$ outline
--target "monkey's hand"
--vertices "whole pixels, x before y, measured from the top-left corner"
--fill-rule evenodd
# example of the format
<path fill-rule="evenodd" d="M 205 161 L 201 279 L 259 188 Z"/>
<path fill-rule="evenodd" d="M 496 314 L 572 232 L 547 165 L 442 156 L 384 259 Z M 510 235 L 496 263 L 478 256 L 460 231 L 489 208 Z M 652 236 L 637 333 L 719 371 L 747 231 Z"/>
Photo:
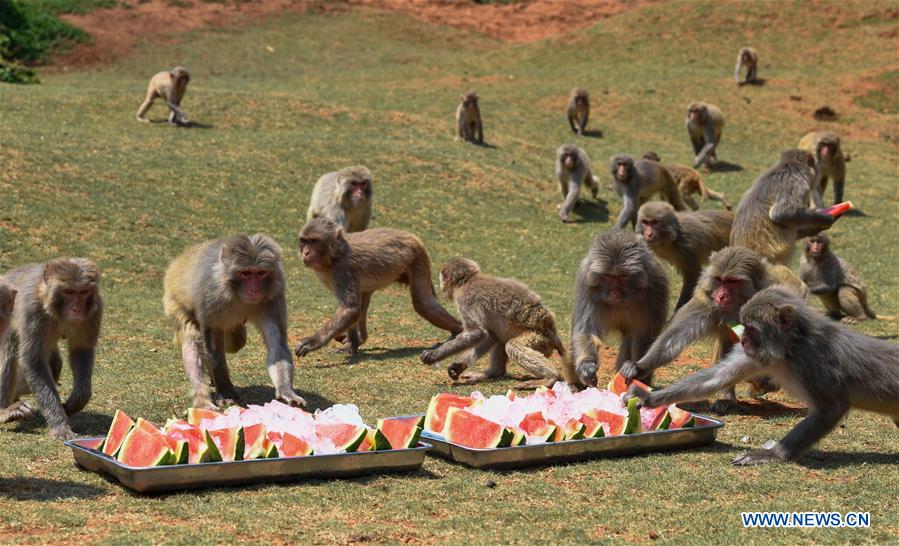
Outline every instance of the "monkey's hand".
<path fill-rule="evenodd" d="M 439 361 L 438 354 L 436 349 L 441 345 L 439 343 L 436 347 L 423 351 L 420 357 L 421 362 L 427 365 L 432 365 Z"/>
<path fill-rule="evenodd" d="M 631 361 L 625 361 L 619 370 L 619 372 L 625 379 L 630 380 L 634 379 L 646 371 L 641 369 L 635 362 Z"/>
<path fill-rule="evenodd" d="M 68 425 L 63 425 L 58 427 L 50 429 L 50 435 L 54 438 L 62 440 L 73 440 L 76 436 Z"/>
<path fill-rule="evenodd" d="M 150 123 L 150 121 L 148 118 L 142 117 L 136 117 L 136 120 L 143 123 Z"/>
<path fill-rule="evenodd" d="M 295 355 L 298 357 L 302 357 L 315 350 L 319 349 L 322 345 L 315 336 L 312 336 L 301 339 L 298 343 L 295 349 Z"/>
<path fill-rule="evenodd" d="M 576 372 L 581 382 L 587 387 L 597 387 L 597 379 L 596 375 L 598 370 L 598 363 L 589 360 L 579 362 L 576 367 Z"/>
<path fill-rule="evenodd" d="M 459 380 L 462 374 L 469 366 L 463 362 L 456 362 L 447 367 L 447 372 L 451 379 L 455 380 Z"/>
<path fill-rule="evenodd" d="M 291 390 L 281 391 L 283 392 L 276 393 L 276 399 L 282 402 L 295 407 L 302 407 L 306 406 L 306 401 L 300 396 L 295 392 Z"/>
<path fill-rule="evenodd" d="M 782 462 L 783 459 L 779 456 L 774 448 L 769 449 L 759 449 L 747 452 L 736 457 L 732 460 L 732 464 L 737 465 L 756 465 L 765 464 L 773 462 Z"/>
<path fill-rule="evenodd" d="M 36 415 L 37 414 L 36 410 L 25 401 L 20 400 L 0 412 L 0 423 L 5 423 L 28 419 Z"/>
<path fill-rule="evenodd" d="M 661 405 L 653 402 L 653 396 L 651 392 L 635 384 L 631 384 L 624 397 L 625 401 L 635 397 L 641 401 L 641 405 L 649 408 Z"/>

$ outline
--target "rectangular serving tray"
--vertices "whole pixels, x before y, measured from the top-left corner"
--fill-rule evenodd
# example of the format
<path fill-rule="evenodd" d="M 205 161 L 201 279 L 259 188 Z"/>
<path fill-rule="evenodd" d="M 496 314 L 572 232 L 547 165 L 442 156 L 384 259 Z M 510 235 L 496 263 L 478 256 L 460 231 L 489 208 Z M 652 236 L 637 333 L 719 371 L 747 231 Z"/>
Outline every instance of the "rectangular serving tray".
<path fill-rule="evenodd" d="M 696 423 L 694 427 L 597 438 L 590 438 L 542 444 L 490 449 L 474 449 L 449 442 L 442 436 L 425 431 L 421 436 L 434 447 L 429 453 L 476 468 L 513 468 L 564 463 L 597 458 L 630 455 L 702 446 L 714 443 L 718 429 L 724 426 L 723 422 L 706 416 L 694 415 Z"/>
<path fill-rule="evenodd" d="M 304 479 L 331 478 L 341 478 L 383 473 L 395 473 L 415 470 L 422 466 L 425 454 L 433 446 L 420 441 L 417 447 L 405 449 L 267 459 L 136 468 L 124 465 L 113 458 L 85 446 L 96 445 L 97 438 L 86 438 L 64 442 L 72 449 L 76 465 L 87 470 L 111 476 L 126 487 L 141 493 L 268 482 L 294 481 Z"/>

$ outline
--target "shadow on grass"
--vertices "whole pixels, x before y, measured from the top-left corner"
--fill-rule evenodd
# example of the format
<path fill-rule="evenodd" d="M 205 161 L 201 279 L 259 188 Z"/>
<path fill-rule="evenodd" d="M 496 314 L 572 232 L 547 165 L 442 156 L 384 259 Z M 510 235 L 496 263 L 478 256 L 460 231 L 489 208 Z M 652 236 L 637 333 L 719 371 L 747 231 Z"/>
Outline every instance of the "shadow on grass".
<path fill-rule="evenodd" d="M 801 466 L 811 469 L 837 469 L 845 466 L 856 465 L 887 465 L 894 466 L 899 464 L 899 454 L 895 453 L 876 453 L 861 451 L 854 452 L 834 451 L 821 451 L 815 450 L 796 462 Z"/>
<path fill-rule="evenodd" d="M 758 399 L 740 399 L 738 408 L 732 415 L 754 416 L 766 419 L 777 417 L 804 417 L 808 411 L 805 408 L 790 406 L 774 400 Z M 711 409 L 711 403 L 706 401 L 678 404 L 683 408 L 694 413 L 709 415 L 717 415 Z"/>
<path fill-rule="evenodd" d="M 189 121 L 191 122 L 185 124 L 179 123 L 173 127 L 188 129 L 211 129 L 215 127 L 210 124 L 206 124 L 194 121 Z M 148 122 L 154 125 L 170 125 L 167 119 L 153 119 Z"/>
<path fill-rule="evenodd" d="M 82 411 L 70 417 L 69 422 L 72 429 L 79 437 L 84 436 L 97 437 L 106 435 L 112 420 L 112 415 L 103 414 L 90 411 Z M 22 421 L 17 421 L 12 431 L 17 433 L 34 434 L 47 434 L 46 422 L 42 415 Z"/>
<path fill-rule="evenodd" d="M 863 217 L 868 217 L 868 215 L 863 211 L 856 208 L 854 208 L 844 213 L 844 216 Z"/>
<path fill-rule="evenodd" d="M 601 199 L 595 201 L 578 201 L 574 210 L 581 218 L 568 221 L 568 223 L 578 224 L 579 223 L 604 223 L 609 221 L 609 212 L 607 202 Z"/>
<path fill-rule="evenodd" d="M 236 387 L 239 396 L 241 405 L 253 404 L 262 405 L 271 401 L 275 398 L 275 392 L 274 387 L 267 385 L 253 385 L 246 387 Z M 311 412 L 319 408 L 323 409 L 332 406 L 335 402 L 314 392 L 297 389 L 296 392 L 306 401 L 307 405 L 304 409 Z"/>
<path fill-rule="evenodd" d="M 878 339 L 887 340 L 891 340 L 899 338 L 899 334 L 885 334 L 881 335 L 873 336 Z"/>
<path fill-rule="evenodd" d="M 765 85 L 767 80 L 763 78 L 756 78 L 755 80 L 748 82 L 741 81 L 738 85 L 741 87 L 746 86 L 754 86 L 761 87 Z"/>
<path fill-rule="evenodd" d="M 371 361 L 373 362 L 386 361 L 399 358 L 406 358 L 419 355 L 428 347 L 404 347 L 396 348 L 374 347 L 361 347 L 355 357 L 345 353 L 345 357 L 341 362 L 324 363 L 313 365 L 314 368 L 323 369 L 345 366 L 352 366 Z"/>
<path fill-rule="evenodd" d="M 53 480 L 30 477 L 18 477 L 10 478 L 0 477 L 0 498 L 6 498 L 21 501 L 35 500 L 40 501 L 53 501 L 68 498 L 91 499 L 107 494 L 106 490 L 98 487 L 65 480 Z"/>
<path fill-rule="evenodd" d="M 742 166 L 738 164 L 732 163 L 725 161 L 717 161 L 714 166 L 711 170 L 711 172 L 738 172 L 744 170 Z"/>
<path fill-rule="evenodd" d="M 585 130 L 581 136 L 592 138 L 603 138 L 603 132 L 600 130 Z"/>

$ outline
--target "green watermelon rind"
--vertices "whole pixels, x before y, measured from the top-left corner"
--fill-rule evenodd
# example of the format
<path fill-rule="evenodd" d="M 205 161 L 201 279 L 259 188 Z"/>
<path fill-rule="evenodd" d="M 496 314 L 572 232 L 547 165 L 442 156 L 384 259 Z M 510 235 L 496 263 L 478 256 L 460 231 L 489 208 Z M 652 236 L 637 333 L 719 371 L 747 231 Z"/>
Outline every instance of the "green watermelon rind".
<path fill-rule="evenodd" d="M 575 425 L 576 429 L 567 431 L 564 440 L 572 440 L 581 439 L 585 438 L 586 428 L 586 424 L 579 422 Z"/>
<path fill-rule="evenodd" d="M 627 408 L 628 415 L 623 434 L 634 434 L 642 432 L 642 422 L 638 405 L 638 399 L 635 397 L 628 399 Z"/>
<path fill-rule="evenodd" d="M 223 460 L 222 455 L 209 432 L 209 431 L 204 429 L 203 432 L 204 432 L 207 449 L 204 455 L 207 460 L 204 462 L 222 462 Z"/>
<path fill-rule="evenodd" d="M 488 445 L 483 448 L 468 448 L 471 449 L 490 449 L 506 447 L 510 447 L 514 436 L 515 436 L 513 430 L 507 427 L 502 427 L 498 434 L 495 437 L 493 445 Z M 451 422 L 451 417 L 457 413 L 467 413 L 464 408 L 450 407 L 447 413 L 446 419 L 444 422 L 444 438 L 451 442 L 455 443 L 448 433 L 447 426 Z"/>
<path fill-rule="evenodd" d="M 117 409 L 106 436 L 100 446 L 97 447 L 97 450 L 114 458 L 117 458 L 118 454 L 125 439 L 134 427 L 136 422 L 123 412 Z M 105 453 L 106 443 L 109 437 L 117 423 L 117 418 L 121 415 L 131 421 L 131 426 L 122 437 L 122 441 L 113 453 Z"/>
<path fill-rule="evenodd" d="M 139 467 L 140 468 L 173 465 L 174 454 L 170 448 L 165 447 L 163 452 L 157 460 L 151 464 Z M 117 452 L 116 460 L 125 465 L 121 458 L 123 451 L 126 451 L 126 446 L 130 445 L 131 442 L 137 431 L 142 430 L 135 426 L 131 429 Z"/>
<path fill-rule="evenodd" d="M 417 445 L 423 430 L 421 425 L 417 424 L 413 430 L 413 433 L 409 441 L 406 445 L 396 447 L 392 446 L 386 435 L 382 433 L 381 429 L 384 422 L 386 421 L 390 421 L 390 419 L 378 419 L 374 435 L 374 450 L 378 451 L 396 449 L 403 449 L 415 447 Z M 416 422 L 419 423 L 423 422 L 423 417 Z"/>
<path fill-rule="evenodd" d="M 656 428 L 656 430 L 668 430 L 671 424 L 672 420 L 670 412 L 666 411 L 662 420 Z"/>
<path fill-rule="evenodd" d="M 522 430 L 518 429 L 513 429 L 513 436 L 510 442 L 510 447 L 513 447 L 526 445 L 527 439 L 527 435 Z"/>
<path fill-rule="evenodd" d="M 340 451 L 340 450 L 345 451 L 348 453 L 355 452 L 365 439 L 368 433 L 368 429 L 364 426 L 359 428 L 359 433 L 349 442 L 343 445 L 336 445 L 335 443 L 335 448 Z"/>

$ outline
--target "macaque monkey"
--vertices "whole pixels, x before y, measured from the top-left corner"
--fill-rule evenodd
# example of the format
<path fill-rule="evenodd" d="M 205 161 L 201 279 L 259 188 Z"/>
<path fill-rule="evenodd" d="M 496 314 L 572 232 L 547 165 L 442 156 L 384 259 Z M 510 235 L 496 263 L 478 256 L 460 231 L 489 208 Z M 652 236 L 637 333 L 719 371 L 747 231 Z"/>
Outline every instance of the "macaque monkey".
<path fill-rule="evenodd" d="M 551 386 L 561 377 L 545 360 L 556 350 L 564 357 L 565 350 L 557 329 L 554 314 L 541 303 L 540 297 L 523 284 L 513 279 L 492 277 L 482 273 L 477 263 L 469 259 L 458 257 L 447 261 L 440 270 L 440 287 L 444 294 L 454 301 L 461 317 L 464 330 L 461 334 L 433 349 L 424 351 L 421 356 L 422 363 L 431 364 L 465 351 L 448 369 L 450 377 L 463 383 L 472 383 L 504 376 L 509 359 L 539 379 L 518 386 L 518 388 L 533 388 L 540 385 Z M 489 364 L 486 371 L 474 373 L 464 371 L 482 356 L 489 353 Z"/>
<path fill-rule="evenodd" d="M 717 160 L 716 148 L 720 142 L 724 119 L 722 112 L 717 106 L 702 102 L 696 101 L 689 104 L 687 109 L 686 126 L 695 154 L 693 167 L 697 168 L 705 163 L 710 169 Z"/>
<path fill-rule="evenodd" d="M 136 115 L 136 119 L 141 122 L 149 122 L 145 115 L 156 98 L 162 98 L 170 110 L 169 121 L 170 125 L 190 125 L 190 121 L 180 106 L 188 84 L 190 80 L 190 76 L 186 68 L 179 66 L 170 71 L 159 72 L 150 79 L 145 100 L 141 105 Z"/>
<path fill-rule="evenodd" d="M 843 203 L 843 194 L 845 179 L 846 167 L 845 163 L 850 161 L 850 157 L 843 154 L 839 136 L 831 132 L 815 131 L 807 134 L 800 140 L 798 147 L 814 154 L 817 161 L 817 174 L 813 180 L 811 191 L 812 204 L 817 208 L 824 208 L 824 202 L 823 195 L 826 190 L 829 178 L 834 178 L 834 204 Z"/>
<path fill-rule="evenodd" d="M 436 298 L 430 274 L 430 262 L 426 249 L 419 238 L 408 232 L 387 228 L 375 228 L 355 233 L 344 233 L 341 227 L 328 219 L 320 218 L 308 221 L 298 234 L 300 257 L 304 265 L 314 271 L 320 282 L 332 292 L 338 301 L 338 310 L 315 335 L 301 339 L 294 352 L 300 357 L 320 348 L 339 335 L 346 334 L 348 339 L 343 349 L 355 356 L 359 346 L 367 340 L 366 319 L 372 293 L 396 282 L 409 285 L 413 306 L 417 313 L 435 326 L 456 335 L 463 330 L 462 325 L 443 308 Z"/>
<path fill-rule="evenodd" d="M 0 278 L 0 343 L 2 343 L 3 336 L 9 328 L 12 318 L 12 313 L 17 293 L 17 290 Z"/>
<path fill-rule="evenodd" d="M 229 375 L 225 354 L 239 351 L 246 343 L 246 322 L 253 324 L 261 334 L 267 349 L 266 366 L 275 388 L 275 397 L 282 402 L 301 407 L 306 403 L 293 389 L 294 364 L 287 342 L 287 313 L 281 248 L 265 234 L 238 234 L 226 239 L 210 241 L 190 247 L 169 265 L 164 278 L 164 311 L 176 326 L 175 343 L 180 349 L 184 367 L 189 380 L 193 407 L 202 408 L 226 407 L 237 402 L 239 397 Z M 211 396 L 207 369 L 216 390 L 216 400 Z"/>
<path fill-rule="evenodd" d="M 699 194 L 703 202 L 709 199 L 721 202 L 726 210 L 731 210 L 732 206 L 726 197 L 724 193 L 715 191 L 707 187 L 698 171 L 690 167 L 682 165 L 668 163 L 663 165 L 670 172 L 676 183 L 683 199 L 684 203 L 692 210 L 698 210 L 699 206 L 693 198 L 691 194 Z M 659 162 L 661 163 L 661 159 L 659 155 L 654 152 L 650 151 L 643 154 L 643 159 Z"/>
<path fill-rule="evenodd" d="M 746 191 L 737 208 L 731 234 L 730 244 L 742 246 L 753 250 L 773 263 L 787 264 L 794 253 L 796 239 L 816 234 L 830 227 L 836 218 L 825 212 L 808 208 L 811 184 L 816 174 L 816 160 L 810 153 L 799 149 L 791 149 L 782 152 L 778 163 L 758 177 L 750 188 Z"/>
<path fill-rule="evenodd" d="M 476 92 L 470 91 L 460 96 L 460 103 L 456 111 L 457 131 L 457 139 L 466 142 L 476 143 L 480 145 L 484 145 L 483 130 L 481 116 L 478 104 L 479 97 Z"/>
<path fill-rule="evenodd" d="M 583 135 L 586 129 L 589 117 L 590 106 L 589 95 L 586 89 L 576 87 L 571 91 L 566 108 L 566 115 L 572 131 L 578 135 Z"/>
<path fill-rule="evenodd" d="M 753 83 L 757 80 L 758 52 L 754 48 L 748 47 L 744 47 L 739 50 L 735 70 L 734 77 L 737 84 L 741 85 Z M 746 69 L 746 76 L 744 81 L 740 83 L 740 71 L 745 67 Z"/>
<path fill-rule="evenodd" d="M 703 272 L 691 299 L 677 311 L 665 330 L 655 341 L 643 357 L 634 362 L 624 362 L 620 371 L 627 379 L 644 377 L 655 369 L 671 362 L 690 344 L 702 337 L 713 337 L 717 342 L 714 362 L 720 361 L 733 347 L 727 323 L 739 321 L 739 309 L 758 291 L 778 283 L 786 285 L 802 297 L 806 297 L 806 287 L 787 267 L 772 264 L 754 252 L 744 247 L 730 246 L 710 255 L 709 264 Z M 712 406 L 712 411 L 721 414 L 728 413 L 736 409 L 736 393 L 731 387 Z"/>
<path fill-rule="evenodd" d="M 341 226 L 345 232 L 353 232 L 365 230 L 368 226 L 372 212 L 373 180 L 372 173 L 364 166 L 346 167 L 340 171 L 328 173 L 320 177 L 314 186 L 311 202 L 307 212 L 307 221 L 319 217 L 326 218 Z"/>
<path fill-rule="evenodd" d="M 616 371 L 627 361 L 640 359 L 664 327 L 668 309 L 668 279 L 661 264 L 644 242 L 638 239 L 634 233 L 618 230 L 598 234 L 594 239 L 586 257 L 581 261 L 575 280 L 574 306 L 572 316 L 571 357 L 564 360 L 563 375 L 570 384 L 587 387 L 596 386 L 599 358 L 593 338 L 597 337 L 605 341 L 614 331 L 622 335 L 615 367 Z M 641 380 L 650 381 L 652 370 L 639 376 Z"/>
<path fill-rule="evenodd" d="M 683 279 L 682 287 L 675 311 L 684 305 L 692 296 L 703 267 L 707 263 L 710 254 L 727 246 L 734 216 L 733 212 L 713 210 L 678 212 L 669 204 L 661 201 L 654 201 L 643 204 L 638 211 L 638 232 L 656 255 L 672 264 L 680 273 Z"/>
<path fill-rule="evenodd" d="M 899 427 L 899 346 L 856 332 L 837 322 L 830 321 L 784 287 L 772 287 L 757 293 L 740 310 L 740 319 L 745 328 L 741 341 L 742 350 L 734 350 L 716 366 L 698 372 L 662 389 L 649 392 L 632 384 L 629 393 L 640 398 L 645 406 L 651 407 L 702 399 L 716 391 L 728 388 L 740 381 L 761 373 L 769 374 L 809 408 L 807 416 L 772 448 L 754 450 L 736 457 L 732 462 L 737 465 L 754 465 L 777 461 L 794 461 L 837 426 L 851 407 L 888 415 Z"/>
<path fill-rule="evenodd" d="M 571 211 L 577 204 L 582 183 L 589 188 L 594 199 L 596 199 L 599 187 L 598 179 L 593 175 L 590 161 L 584 150 L 572 144 L 566 144 L 556 149 L 556 160 L 555 169 L 564 201 L 560 206 L 559 217 L 563 222 L 567 222 Z"/>
<path fill-rule="evenodd" d="M 99 290 L 100 274 L 94 262 L 84 258 L 61 258 L 42 264 L 31 264 L 6 273 L 5 280 L 16 293 L 10 328 L 0 339 L 0 423 L 25 419 L 35 415 L 37 410 L 19 398 L 24 394 L 33 393 L 53 437 L 65 440 L 75 438 L 67 417 L 82 410 L 92 396 L 92 376 L 104 305 Z M 66 401 L 62 402 L 56 386 L 61 374 L 62 362 L 58 346 L 60 339 L 67 339 L 69 364 L 73 377 L 73 387 Z"/>
<path fill-rule="evenodd" d="M 644 159 L 635 161 L 631 156 L 623 154 L 611 157 L 610 162 L 610 171 L 613 177 L 614 188 L 623 201 L 623 207 L 613 229 L 623 229 L 630 222 L 632 228 L 636 228 L 638 208 L 657 192 L 661 192 L 677 211 L 681 211 L 686 209 L 671 173 L 657 162 Z"/>
<path fill-rule="evenodd" d="M 806 239 L 804 254 L 800 261 L 800 277 L 808 286 L 810 292 L 819 297 L 831 318 L 838 319 L 847 324 L 851 324 L 869 319 L 878 319 L 877 315 L 869 306 L 867 300 L 867 289 L 860 274 L 854 266 L 831 251 L 829 238 L 824 232 Z M 888 320 L 893 317 L 879 317 Z"/>

